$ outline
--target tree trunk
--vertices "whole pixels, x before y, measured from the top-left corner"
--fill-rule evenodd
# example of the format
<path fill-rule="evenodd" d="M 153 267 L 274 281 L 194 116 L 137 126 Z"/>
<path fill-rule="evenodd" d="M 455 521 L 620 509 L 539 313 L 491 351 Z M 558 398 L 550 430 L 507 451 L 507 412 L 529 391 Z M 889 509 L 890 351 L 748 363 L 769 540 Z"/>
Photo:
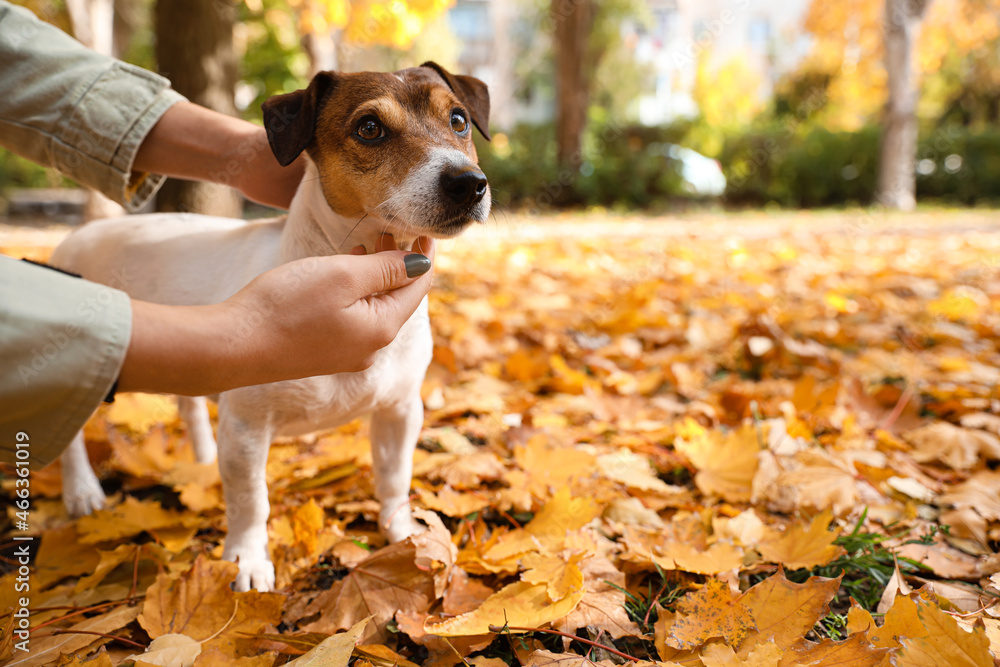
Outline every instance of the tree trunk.
<path fill-rule="evenodd" d="M 67 6 L 75 38 L 89 48 L 107 56 L 116 56 L 114 36 L 114 0 L 67 0 Z M 125 214 L 125 208 L 96 191 L 90 191 L 83 208 L 83 221 L 120 216 Z"/>
<path fill-rule="evenodd" d="M 514 126 L 514 65 L 516 57 L 512 36 L 512 32 L 517 15 L 517 8 L 514 2 L 490 2 L 490 17 L 493 28 L 493 46 L 490 57 L 490 64 L 492 72 L 492 80 L 490 84 L 491 100 L 490 125 L 504 131 L 509 131 Z"/>
<path fill-rule="evenodd" d="M 337 51 L 337 46 L 331 32 L 311 33 L 303 35 L 301 39 L 302 46 L 309 59 L 309 67 L 308 76 L 310 80 L 322 71 L 337 70 L 338 66 Z"/>
<path fill-rule="evenodd" d="M 233 40 L 236 10 L 232 0 L 157 0 L 154 12 L 157 62 L 161 73 L 172 81 L 173 88 L 193 102 L 228 115 L 237 115 L 234 94 L 238 76 L 237 61 Z M 157 211 L 181 211 L 240 218 L 242 211 L 242 198 L 234 189 L 217 184 L 169 179 L 157 195 Z"/>
<path fill-rule="evenodd" d="M 920 23 L 931 0 L 885 0 L 885 63 L 887 72 L 888 98 L 883 121 L 883 131 L 880 149 L 879 176 L 876 200 L 886 207 L 907 211 L 915 209 L 917 130 L 916 107 L 918 95 L 912 64 L 914 47 Z"/>
<path fill-rule="evenodd" d="M 593 0 L 551 0 L 551 19 L 554 23 L 553 30 L 555 54 L 556 84 L 556 121 L 557 155 L 560 166 L 576 169 L 582 164 L 581 146 L 589 100 L 590 71 L 588 52 L 589 37 L 593 26 L 595 11 Z"/>

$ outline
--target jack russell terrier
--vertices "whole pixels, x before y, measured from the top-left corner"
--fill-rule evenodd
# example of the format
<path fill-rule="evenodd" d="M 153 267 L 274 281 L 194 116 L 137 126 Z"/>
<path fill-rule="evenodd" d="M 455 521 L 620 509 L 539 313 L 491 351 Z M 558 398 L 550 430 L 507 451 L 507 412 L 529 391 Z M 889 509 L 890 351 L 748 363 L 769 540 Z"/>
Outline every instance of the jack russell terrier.
<path fill-rule="evenodd" d="M 53 252 L 52 265 L 112 285 L 117 275 L 131 278 L 123 287 L 133 298 L 170 305 L 198 305 L 222 302 L 263 272 L 299 258 L 346 253 L 361 243 L 372 252 L 380 233 L 391 232 L 400 248 L 408 249 L 417 236 L 453 237 L 473 222 L 485 222 L 492 202 L 486 177 L 479 168 L 470 126 L 475 125 L 488 140 L 489 100 L 487 86 L 476 78 L 452 74 L 430 62 L 394 73 L 319 73 L 305 89 L 271 98 L 263 104 L 264 122 L 272 152 L 284 167 L 305 151 L 308 168 L 285 217 L 259 222 L 183 214 L 140 215 L 92 222 L 75 231 Z M 235 589 L 267 591 L 274 587 L 275 575 L 268 548 L 267 527 L 269 504 L 265 469 L 271 439 L 331 428 L 371 413 L 371 440 L 377 499 L 381 502 L 380 523 L 390 541 L 399 541 L 422 530 L 412 518 L 408 502 L 413 454 L 424 419 L 420 388 L 433 352 L 426 297 L 392 343 L 381 350 L 368 370 L 235 389 L 218 395 L 218 450 L 204 399 L 179 397 L 179 413 L 187 425 L 199 462 L 211 462 L 218 455 L 229 527 L 223 557 L 240 565 Z M 81 432 L 62 456 L 64 500 L 71 515 L 84 515 L 104 506 L 105 496 L 88 459 Z"/>

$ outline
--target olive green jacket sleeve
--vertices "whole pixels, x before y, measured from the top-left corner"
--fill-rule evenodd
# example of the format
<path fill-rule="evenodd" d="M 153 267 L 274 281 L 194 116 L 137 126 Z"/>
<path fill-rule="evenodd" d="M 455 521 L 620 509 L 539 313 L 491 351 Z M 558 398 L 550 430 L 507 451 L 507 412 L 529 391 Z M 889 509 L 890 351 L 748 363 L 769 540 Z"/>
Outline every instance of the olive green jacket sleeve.
<path fill-rule="evenodd" d="M 166 110 L 184 97 L 169 89 L 169 82 L 161 76 L 89 50 L 58 29 L 42 21 L 26 9 L 0 0 L 0 145 L 36 163 L 56 169 L 85 186 L 94 188 L 134 213 L 159 189 L 163 176 L 133 172 L 133 162 L 141 142 Z"/>
<path fill-rule="evenodd" d="M 0 460 L 13 463 L 17 443 L 27 439 L 31 465 L 40 468 L 55 459 L 69 443 L 109 392 L 120 371 L 131 336 L 131 303 L 124 292 L 29 263 L 0 256 Z"/>

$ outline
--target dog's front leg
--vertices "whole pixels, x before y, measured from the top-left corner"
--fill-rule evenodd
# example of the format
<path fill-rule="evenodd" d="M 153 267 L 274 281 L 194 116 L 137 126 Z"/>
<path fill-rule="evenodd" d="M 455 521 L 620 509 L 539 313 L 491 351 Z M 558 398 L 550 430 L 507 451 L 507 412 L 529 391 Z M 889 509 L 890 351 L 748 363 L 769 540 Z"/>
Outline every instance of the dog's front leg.
<path fill-rule="evenodd" d="M 275 582 L 275 573 L 268 549 L 267 522 L 269 515 L 269 503 L 266 479 L 266 467 L 271 435 L 270 429 L 260 424 L 251 423 L 235 415 L 225 408 L 225 395 L 220 404 L 219 431 L 219 464 L 224 493 L 228 529 L 223 556 L 226 560 L 238 562 L 240 570 L 233 587 L 238 591 L 246 591 L 252 588 L 264 592 L 273 590 Z"/>
<path fill-rule="evenodd" d="M 70 445 L 60 456 L 62 467 L 62 489 L 64 504 L 70 516 L 77 517 L 87 515 L 105 506 L 106 498 L 97 476 L 90 465 L 82 430 L 73 439 Z"/>
<path fill-rule="evenodd" d="M 423 422 L 423 404 L 418 394 L 400 404 L 377 411 L 372 415 L 371 432 L 372 453 L 377 497 L 381 504 L 380 527 L 390 542 L 397 542 L 423 530 L 412 518 L 409 501 L 414 451 Z"/>

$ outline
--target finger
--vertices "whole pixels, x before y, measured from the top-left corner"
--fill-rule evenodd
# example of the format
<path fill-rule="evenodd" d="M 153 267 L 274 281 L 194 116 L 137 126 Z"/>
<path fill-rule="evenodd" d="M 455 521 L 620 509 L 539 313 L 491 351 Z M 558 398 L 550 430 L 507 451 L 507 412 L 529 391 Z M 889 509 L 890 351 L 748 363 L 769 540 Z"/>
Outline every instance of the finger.
<path fill-rule="evenodd" d="M 418 252 L 430 258 L 433 263 L 436 253 L 436 244 L 434 238 L 423 236 L 416 239 L 412 249 L 414 252 Z"/>
<path fill-rule="evenodd" d="M 365 246 L 359 245 L 351 249 L 350 254 L 353 255 L 366 255 L 367 253 Z"/>
<path fill-rule="evenodd" d="M 360 299 L 381 292 L 394 290 L 410 284 L 430 271 L 432 264 L 430 258 L 418 253 L 395 250 L 381 252 L 364 256 L 348 256 L 342 258 L 351 262 L 346 266 L 352 282 L 357 288 L 356 297 Z"/>
<path fill-rule="evenodd" d="M 376 252 L 380 252 L 398 250 L 394 239 L 391 234 L 381 234 L 376 243 Z"/>

